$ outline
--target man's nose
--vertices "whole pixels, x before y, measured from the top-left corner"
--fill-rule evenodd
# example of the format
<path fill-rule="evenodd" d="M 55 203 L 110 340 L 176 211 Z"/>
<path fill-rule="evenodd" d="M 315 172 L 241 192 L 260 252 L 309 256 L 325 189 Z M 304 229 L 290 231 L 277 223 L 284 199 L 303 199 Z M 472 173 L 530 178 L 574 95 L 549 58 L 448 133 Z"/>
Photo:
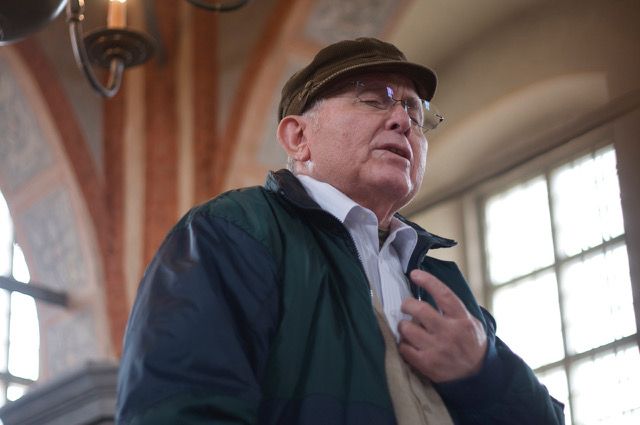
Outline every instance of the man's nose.
<path fill-rule="evenodd" d="M 394 104 L 390 108 L 390 114 L 389 121 L 390 129 L 403 131 L 401 133 L 406 133 L 411 127 L 411 119 L 407 109 L 406 105 L 403 101 L 399 100 L 394 100 Z"/>

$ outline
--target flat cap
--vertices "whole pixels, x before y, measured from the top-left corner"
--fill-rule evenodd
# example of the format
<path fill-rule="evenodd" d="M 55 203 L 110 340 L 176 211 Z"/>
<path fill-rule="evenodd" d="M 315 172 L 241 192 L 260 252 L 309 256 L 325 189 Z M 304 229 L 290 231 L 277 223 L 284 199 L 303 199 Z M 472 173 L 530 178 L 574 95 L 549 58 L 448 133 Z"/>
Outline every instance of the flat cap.
<path fill-rule="evenodd" d="M 278 112 L 279 121 L 287 115 L 299 115 L 322 93 L 322 89 L 338 79 L 366 72 L 383 72 L 396 73 L 407 77 L 414 82 L 418 95 L 426 100 L 431 100 L 435 92 L 437 81 L 435 73 L 427 67 L 408 61 L 403 53 L 392 44 L 373 38 L 358 38 L 354 40 L 344 40 L 328 46 L 319 51 L 310 64 L 294 74 L 283 87 Z"/>

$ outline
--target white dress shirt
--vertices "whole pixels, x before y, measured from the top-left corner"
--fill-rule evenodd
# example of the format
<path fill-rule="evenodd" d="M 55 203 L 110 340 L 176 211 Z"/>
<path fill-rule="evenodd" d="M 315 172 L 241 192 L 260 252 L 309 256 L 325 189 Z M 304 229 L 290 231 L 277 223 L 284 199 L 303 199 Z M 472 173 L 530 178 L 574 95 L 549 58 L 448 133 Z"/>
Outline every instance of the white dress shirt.
<path fill-rule="evenodd" d="M 354 241 L 371 288 L 381 302 L 387 320 L 396 338 L 399 339 L 397 327 L 400 320 L 411 318 L 401 312 L 401 304 L 404 299 L 411 296 L 408 280 L 405 275 L 411 255 L 417 243 L 417 234 L 415 230 L 394 217 L 391 219 L 389 235 L 381 248 L 379 247 L 378 228 L 378 219 L 372 211 L 359 205 L 337 189 L 329 184 L 318 181 L 309 176 L 299 175 L 297 177 L 313 200 L 343 223 Z"/>

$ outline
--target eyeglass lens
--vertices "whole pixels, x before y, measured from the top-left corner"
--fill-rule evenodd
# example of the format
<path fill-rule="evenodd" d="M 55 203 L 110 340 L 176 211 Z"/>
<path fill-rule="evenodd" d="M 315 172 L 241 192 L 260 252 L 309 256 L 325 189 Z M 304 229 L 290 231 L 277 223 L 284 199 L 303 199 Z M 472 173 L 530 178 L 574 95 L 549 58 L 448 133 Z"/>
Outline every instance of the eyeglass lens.
<path fill-rule="evenodd" d="M 365 83 L 358 81 L 356 83 L 358 100 L 367 105 L 379 109 L 387 110 L 394 106 L 399 101 L 409 116 L 413 124 L 417 125 L 425 130 L 433 129 L 443 120 L 442 116 L 433 111 L 429 102 L 414 96 L 401 99 L 396 98 L 394 89 L 391 85 Z"/>

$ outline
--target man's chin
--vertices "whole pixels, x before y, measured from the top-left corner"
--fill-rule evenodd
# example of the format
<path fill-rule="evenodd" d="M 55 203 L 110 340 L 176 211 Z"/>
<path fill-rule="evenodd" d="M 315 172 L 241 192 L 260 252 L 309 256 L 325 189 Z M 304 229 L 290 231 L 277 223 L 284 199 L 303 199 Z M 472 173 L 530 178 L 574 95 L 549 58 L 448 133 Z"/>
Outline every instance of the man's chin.
<path fill-rule="evenodd" d="M 381 176 L 376 183 L 376 187 L 379 191 L 396 198 L 399 200 L 409 198 L 413 191 L 414 186 L 409 176 L 405 173 L 396 173 L 398 172 L 386 174 Z"/>

